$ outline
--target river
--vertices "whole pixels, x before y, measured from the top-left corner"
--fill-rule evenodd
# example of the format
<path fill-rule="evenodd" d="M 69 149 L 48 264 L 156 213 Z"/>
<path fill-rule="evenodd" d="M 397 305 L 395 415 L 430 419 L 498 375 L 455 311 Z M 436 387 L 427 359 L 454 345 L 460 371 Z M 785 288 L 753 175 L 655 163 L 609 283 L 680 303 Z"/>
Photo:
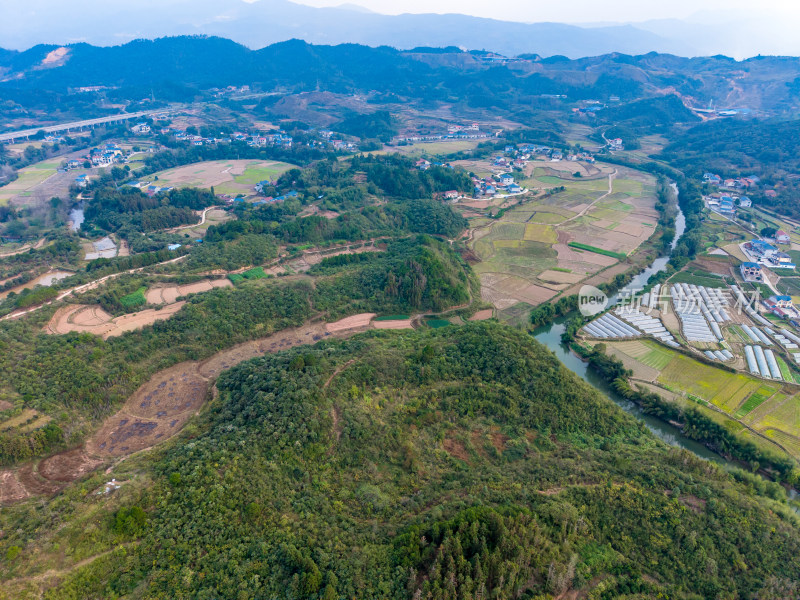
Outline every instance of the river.
<path fill-rule="evenodd" d="M 533 336 L 552 351 L 564 365 L 607 396 L 624 410 L 643 421 L 650 430 L 658 437 L 669 444 L 681 447 L 691 451 L 703 458 L 723 464 L 737 464 L 726 460 L 699 443 L 684 436 L 679 429 L 661 420 L 643 413 L 636 404 L 618 396 L 600 376 L 588 369 L 588 365 L 574 354 L 561 340 L 561 336 L 565 329 L 565 323 L 569 317 L 565 317 L 533 330 Z M 670 253 L 657 259 L 639 274 L 622 290 L 610 298 L 610 303 L 614 303 L 620 298 L 633 291 L 642 289 L 652 275 L 665 269 L 672 251 L 685 230 L 685 215 L 678 209 L 675 226 L 676 234 L 670 246 Z M 673 185 L 677 199 L 677 186 Z"/>

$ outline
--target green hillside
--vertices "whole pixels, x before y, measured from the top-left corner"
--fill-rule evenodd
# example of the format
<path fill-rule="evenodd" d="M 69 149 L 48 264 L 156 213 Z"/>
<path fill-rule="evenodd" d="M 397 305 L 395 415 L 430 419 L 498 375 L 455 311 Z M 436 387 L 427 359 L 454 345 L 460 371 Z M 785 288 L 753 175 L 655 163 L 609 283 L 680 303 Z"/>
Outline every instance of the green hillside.
<path fill-rule="evenodd" d="M 7 509 L 0 518 L 0 555 L 10 557 L 0 563 L 0 598 L 21 598 L 47 580 L 51 585 L 44 598 L 677 598 L 789 598 L 800 575 L 800 523 L 787 507 L 737 483 L 715 465 L 658 441 L 640 424 L 571 373 L 529 336 L 498 324 L 471 325 L 403 333 L 374 331 L 343 342 L 330 340 L 246 362 L 220 376 L 219 395 L 195 423 L 155 455 L 132 457 L 115 468 L 115 476 L 126 483 L 116 495 L 97 497 L 87 483 L 35 508 L 23 505 Z M 72 561 L 87 561 L 54 579 L 34 578 L 67 547 Z"/>

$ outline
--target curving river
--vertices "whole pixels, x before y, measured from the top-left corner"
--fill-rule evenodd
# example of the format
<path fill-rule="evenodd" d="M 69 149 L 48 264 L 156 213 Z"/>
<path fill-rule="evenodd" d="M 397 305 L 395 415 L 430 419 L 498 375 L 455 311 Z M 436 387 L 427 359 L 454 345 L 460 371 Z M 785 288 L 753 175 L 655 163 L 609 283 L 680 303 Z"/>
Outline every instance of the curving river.
<path fill-rule="evenodd" d="M 643 413 L 636 404 L 617 395 L 604 380 L 588 368 L 588 364 L 575 355 L 561 340 L 561 336 L 565 329 L 565 323 L 569 317 L 565 317 L 533 330 L 533 336 L 552 351 L 564 365 L 607 396 L 627 412 L 642 420 L 655 435 L 667 443 L 685 448 L 706 459 L 723 464 L 737 464 L 726 460 L 699 443 L 684 436 L 679 429 L 666 422 Z M 643 288 L 651 276 L 665 269 L 671 254 L 685 230 L 685 216 L 679 208 L 675 224 L 676 234 L 670 246 L 670 252 L 666 255 L 658 258 L 648 267 L 640 273 L 622 290 L 610 298 L 611 305 L 629 291 Z M 677 186 L 673 185 L 673 189 L 677 197 Z"/>

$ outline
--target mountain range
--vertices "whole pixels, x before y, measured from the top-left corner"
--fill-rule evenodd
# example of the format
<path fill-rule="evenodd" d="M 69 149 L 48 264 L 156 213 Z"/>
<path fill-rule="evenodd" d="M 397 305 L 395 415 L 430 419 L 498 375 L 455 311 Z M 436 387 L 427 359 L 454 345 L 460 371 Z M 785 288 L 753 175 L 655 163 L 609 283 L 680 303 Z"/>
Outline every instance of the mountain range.
<path fill-rule="evenodd" d="M 262 91 L 359 93 L 368 92 L 449 102 L 466 102 L 473 106 L 529 106 L 535 97 L 559 94 L 574 100 L 618 97 L 624 102 L 640 98 L 677 95 L 689 106 L 746 109 L 771 114 L 792 112 L 798 108 L 797 91 L 800 87 L 800 59 L 789 57 L 757 57 L 740 62 L 726 57 L 687 58 L 655 53 L 634 56 L 617 53 L 573 60 L 563 57 L 543 57 L 532 54 L 509 60 L 479 51 L 465 52 L 457 48 L 418 48 L 403 52 L 386 46 L 374 48 L 358 44 L 314 45 L 297 39 L 278 43 L 256 50 L 219 37 L 184 36 L 138 41 L 111 47 L 99 47 L 83 43 L 66 46 L 41 45 L 22 52 L 0 49 L 0 85 L 5 98 L 30 106 L 54 101 L 43 96 L 47 92 L 62 94 L 82 86 L 108 86 L 122 88 L 118 95 L 129 99 L 155 96 L 162 100 L 189 101 L 198 90 L 245 84 Z"/>
<path fill-rule="evenodd" d="M 416 14 L 384 15 L 367 11 L 356 5 L 345 5 L 335 8 L 317 8 L 280 0 L 143 0 L 129 4 L 113 3 L 102 0 L 76 0 L 66 3 L 55 3 L 50 0 L 30 0 L 5 4 L 0 22 L 0 47 L 23 49 L 39 44 L 66 44 L 82 42 L 103 46 L 116 45 L 142 38 L 149 39 L 166 36 L 203 34 L 228 38 L 254 49 L 294 38 L 317 44 L 357 43 L 372 46 L 386 45 L 401 49 L 423 46 L 454 46 L 471 49 L 483 49 L 511 56 L 533 52 L 542 56 L 562 55 L 573 58 L 611 53 L 642 54 L 653 51 L 688 56 L 710 53 L 692 41 L 702 38 L 695 24 L 689 39 L 675 22 L 651 22 L 646 28 L 630 24 L 610 24 L 581 27 L 559 23 L 525 23 L 455 14 Z M 718 53 L 726 50 L 721 44 Z"/>

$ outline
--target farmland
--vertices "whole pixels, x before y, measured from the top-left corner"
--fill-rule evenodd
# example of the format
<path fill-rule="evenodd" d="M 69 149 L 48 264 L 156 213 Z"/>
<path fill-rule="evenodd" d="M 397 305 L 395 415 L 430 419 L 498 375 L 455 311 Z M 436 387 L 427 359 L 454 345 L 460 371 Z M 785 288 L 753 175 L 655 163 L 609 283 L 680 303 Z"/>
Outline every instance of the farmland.
<path fill-rule="evenodd" d="M 482 298 L 506 313 L 515 304 L 538 305 L 595 276 L 610 278 L 624 269 L 625 257 L 636 251 L 655 231 L 658 217 L 655 207 L 655 178 L 637 171 L 604 165 L 584 165 L 578 168 L 579 163 L 531 161 L 527 166 L 520 184 L 532 191 L 520 200 L 505 198 L 466 200 L 454 205 L 471 220 L 471 249 L 481 261 L 473 267 L 482 280 Z M 478 174 L 492 169 L 488 161 L 455 161 Z M 582 177 L 574 177 L 573 172 L 585 172 Z"/>
<path fill-rule="evenodd" d="M 10 200 L 18 195 L 24 197 L 30 194 L 31 190 L 52 176 L 56 174 L 60 163 L 60 160 L 48 160 L 20 170 L 17 179 L 0 188 L 0 205 L 7 204 Z"/>
<path fill-rule="evenodd" d="M 692 358 L 663 346 L 652 340 L 610 342 L 608 346 L 610 352 L 622 360 L 626 367 L 633 370 L 635 379 L 648 382 L 681 398 L 699 400 L 709 405 L 697 405 L 706 415 L 734 429 L 750 428 L 751 432 L 763 444 L 770 440 L 778 443 L 796 458 L 800 458 L 800 389 L 793 385 L 776 382 L 767 383 L 762 380 L 746 374 L 732 372 L 702 363 Z"/>
<path fill-rule="evenodd" d="M 294 166 L 287 163 L 270 161 L 248 160 L 221 160 L 189 164 L 184 166 L 159 172 L 150 176 L 154 181 L 156 177 L 160 186 L 214 188 L 216 193 L 225 193 L 233 195 L 253 193 L 253 185 L 263 180 L 272 180 Z"/>

